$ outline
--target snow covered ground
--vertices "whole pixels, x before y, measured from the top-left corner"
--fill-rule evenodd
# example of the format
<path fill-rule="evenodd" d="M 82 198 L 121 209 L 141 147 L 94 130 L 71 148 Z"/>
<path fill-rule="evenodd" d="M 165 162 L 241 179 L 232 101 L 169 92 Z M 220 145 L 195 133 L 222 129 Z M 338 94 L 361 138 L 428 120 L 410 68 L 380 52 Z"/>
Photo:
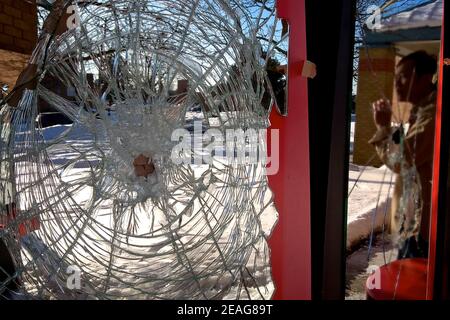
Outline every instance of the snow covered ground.
<path fill-rule="evenodd" d="M 348 210 L 347 221 L 347 249 L 350 250 L 359 243 L 369 237 L 374 232 L 380 232 L 383 228 L 383 224 L 390 222 L 390 196 L 393 190 L 393 182 L 396 180 L 391 171 L 384 166 L 377 168 L 360 166 L 350 163 L 349 170 Z M 350 148 L 350 153 L 353 153 L 353 148 L 356 119 L 353 114 L 351 125 Z"/>
<path fill-rule="evenodd" d="M 74 261 L 81 264 L 88 274 L 82 278 L 85 285 L 83 294 L 72 293 L 68 291 L 67 299 L 94 297 L 93 291 L 102 288 L 105 297 L 156 298 L 160 292 L 162 298 L 173 291 L 173 298 L 185 298 L 187 294 L 193 298 L 198 298 L 198 286 L 209 289 L 206 296 L 225 299 L 233 299 L 240 294 L 244 300 L 249 293 L 253 299 L 270 298 L 274 290 L 271 278 L 270 262 L 264 237 L 258 236 L 261 240 L 250 245 L 257 250 L 247 257 L 238 257 L 230 262 L 229 272 L 192 279 L 184 283 L 179 280 L 164 284 L 164 278 L 170 278 L 175 271 L 180 272 L 179 258 L 177 251 L 170 255 L 174 241 L 157 235 L 149 236 L 148 226 L 154 223 L 167 223 L 167 217 L 151 215 L 147 212 L 136 212 L 141 228 L 135 231 L 134 235 L 126 238 L 118 236 L 118 241 L 130 243 L 130 248 L 122 244 L 119 251 L 111 246 L 111 236 L 107 230 L 113 230 L 112 205 L 111 201 L 107 200 L 88 216 L 80 216 L 74 213 L 61 211 L 57 214 L 59 219 L 54 219 L 55 211 L 51 208 L 41 214 L 41 230 L 51 230 L 59 236 L 64 235 L 57 241 L 49 235 L 45 238 L 36 239 L 35 235 L 42 236 L 39 230 L 23 240 L 25 261 L 34 261 L 41 251 L 49 252 L 41 265 L 38 259 L 27 284 L 28 291 L 34 293 L 33 278 L 49 282 L 45 285 L 55 292 L 65 284 L 61 281 L 65 276 L 66 264 L 54 263 L 55 267 L 59 265 L 58 270 L 52 270 L 52 263 L 47 261 L 61 261 L 60 254 L 70 247 L 67 261 Z M 207 237 L 210 232 L 203 219 L 208 219 L 210 224 L 209 228 L 221 228 L 218 221 L 206 218 L 201 214 L 197 214 L 202 206 L 223 206 L 223 220 L 221 216 L 213 217 L 226 222 L 231 227 L 218 232 L 222 236 L 216 240 L 229 251 L 237 244 L 237 248 L 251 244 L 239 243 L 244 238 L 247 232 L 258 232 L 257 223 L 239 213 L 230 216 L 229 206 L 241 207 L 239 202 L 229 203 L 219 203 L 210 197 L 203 205 L 197 200 L 193 206 L 194 215 L 199 217 L 190 221 L 190 217 L 183 220 L 179 239 L 174 240 L 189 250 L 191 256 L 198 257 L 197 261 L 191 261 L 195 269 L 205 273 L 209 266 L 217 266 L 221 259 L 212 239 L 205 242 L 202 236 Z M 64 182 L 70 185 L 71 181 L 89 181 L 90 166 L 97 161 L 86 156 L 80 161 L 77 157 L 92 147 L 92 137 L 81 127 L 67 134 L 62 143 L 54 144 L 48 151 L 49 156 L 55 166 L 63 169 L 69 161 L 77 164 L 58 171 Z M 277 214 L 273 205 L 269 205 L 271 201 L 270 191 L 264 196 L 263 203 L 251 203 L 255 211 L 260 210 L 261 228 L 260 232 L 268 236 L 276 222 Z M 72 194 L 70 201 L 82 208 L 87 208 L 90 204 L 93 192 L 93 187 L 87 184 Z M 43 133 L 45 141 L 51 141 L 71 129 L 70 125 L 45 128 Z M 248 273 L 236 277 L 243 278 L 246 283 L 244 287 L 235 281 L 240 259 L 249 263 L 244 264 Z M 114 260 L 114 270 L 105 270 L 104 259 L 109 257 Z M 197 177 L 201 176 L 205 166 L 200 165 L 194 168 Z M 84 236 L 79 239 L 76 231 L 82 223 Z M 139 290 L 133 288 L 134 283 L 139 286 Z M 207 190 L 212 194 L 216 194 L 214 190 Z M 179 287 L 188 285 L 182 291 Z M 28 174 L 22 169 L 21 175 Z M 51 280 L 42 280 L 50 276 Z M 39 246 L 30 247 L 31 243 Z M 75 256 L 78 251 L 83 254 Z M 71 225 L 78 226 L 74 230 Z M 209 252 L 203 248 L 211 248 Z M 231 239 L 236 243 L 227 242 Z M 20 205 L 25 208 L 25 202 Z M 184 208 L 174 208 L 179 211 Z M 51 275 L 57 273 L 57 278 Z"/>
<path fill-rule="evenodd" d="M 384 221 L 387 225 L 390 220 L 390 193 L 392 195 L 394 178 L 392 173 L 384 166 L 380 168 L 357 166 L 351 164 L 349 174 L 349 189 L 347 225 L 347 249 L 351 249 L 361 241 L 368 238 L 372 232 L 378 232 L 382 230 Z"/>

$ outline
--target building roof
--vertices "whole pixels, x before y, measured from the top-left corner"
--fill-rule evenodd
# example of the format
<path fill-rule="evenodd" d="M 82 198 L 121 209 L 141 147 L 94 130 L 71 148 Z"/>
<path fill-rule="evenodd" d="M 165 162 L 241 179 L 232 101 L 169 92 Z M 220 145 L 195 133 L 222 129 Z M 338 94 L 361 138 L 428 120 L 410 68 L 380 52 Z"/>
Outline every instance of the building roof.
<path fill-rule="evenodd" d="M 381 27 L 367 31 L 365 39 L 366 44 L 376 46 L 391 45 L 392 43 L 426 41 L 439 41 L 441 37 L 441 29 L 443 13 L 443 0 L 430 0 L 398 13 L 382 18 L 381 23 Z"/>
<path fill-rule="evenodd" d="M 376 32 L 385 32 L 409 29 L 425 28 L 430 27 L 440 27 L 442 23 L 443 11 L 443 0 L 433 0 L 419 5 L 412 8 L 392 15 L 388 17 L 383 18 L 381 22 L 381 28 L 377 29 Z"/>

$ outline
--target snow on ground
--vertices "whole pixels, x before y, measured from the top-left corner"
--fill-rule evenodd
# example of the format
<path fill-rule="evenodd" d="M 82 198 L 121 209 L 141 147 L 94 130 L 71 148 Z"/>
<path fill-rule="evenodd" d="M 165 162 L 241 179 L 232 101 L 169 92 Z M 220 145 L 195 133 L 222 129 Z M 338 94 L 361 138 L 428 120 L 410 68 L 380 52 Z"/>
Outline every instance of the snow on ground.
<path fill-rule="evenodd" d="M 349 173 L 349 192 L 351 192 L 348 199 L 347 234 L 347 249 L 350 249 L 361 241 L 369 237 L 372 231 L 381 231 L 383 224 L 383 220 L 387 225 L 390 220 L 390 193 L 392 195 L 394 178 L 390 170 L 384 166 L 380 168 L 367 167 L 351 165 Z"/>
<path fill-rule="evenodd" d="M 171 242 L 157 237 L 151 238 L 144 237 L 146 230 L 138 230 L 138 235 L 127 240 L 135 246 L 131 248 L 136 250 L 136 246 L 142 248 L 140 252 L 130 252 L 129 255 L 124 254 L 123 258 L 117 257 L 114 265 L 120 269 L 130 270 L 129 277 L 120 279 L 129 284 L 140 281 L 147 275 L 158 278 L 171 275 L 174 260 L 157 258 L 164 252 L 172 249 Z M 68 129 L 68 134 L 64 139 L 70 146 L 64 144 L 56 144 L 50 148 L 49 155 L 54 165 L 62 166 L 68 161 L 73 161 L 79 152 L 87 150 L 92 144 L 91 138 L 85 131 L 78 129 L 71 131 L 71 125 L 49 127 L 43 130 L 44 140 L 50 141 L 61 136 Z M 96 214 L 89 217 L 89 221 L 85 230 L 85 236 L 72 243 L 72 252 L 91 250 L 96 250 L 100 252 L 111 252 L 108 235 L 103 230 L 112 229 L 111 208 L 105 201 Z M 270 273 L 270 264 L 263 260 L 266 256 L 262 255 L 258 257 L 249 256 L 248 270 L 257 270 L 254 274 L 247 277 L 248 289 L 253 298 L 260 298 L 259 291 L 267 298 L 271 296 L 274 289 Z M 204 278 L 201 285 L 208 288 L 214 286 L 211 290 L 211 295 L 227 288 L 231 290 L 222 298 L 231 299 L 237 296 L 236 290 L 244 290 L 240 287 L 230 287 L 234 280 L 226 273 L 210 279 Z M 58 234 L 66 234 L 68 239 L 55 244 L 41 242 L 44 249 L 55 245 L 59 246 L 59 252 L 64 252 L 66 246 L 70 245 L 70 240 L 76 238 L 75 231 L 70 228 L 71 222 L 74 218 L 74 214 L 67 212 L 60 216 L 61 225 Z M 113 296 L 131 296 L 135 298 L 143 298 L 147 296 L 124 286 L 118 281 L 111 280 L 110 285 L 105 287 L 105 292 Z M 177 240 L 187 246 L 189 243 L 196 242 L 201 235 L 198 229 L 203 227 L 199 224 L 195 225 L 196 221 L 184 222 L 183 230 L 188 231 Z M 81 165 L 59 172 L 64 174 L 63 181 L 67 183 L 73 180 L 83 180 L 85 175 L 89 175 L 89 166 L 82 163 L 76 162 Z M 269 235 L 277 217 L 274 206 L 267 206 L 261 212 L 262 228 L 265 234 Z M 81 262 L 86 270 L 90 270 L 89 275 L 96 274 L 101 278 L 105 273 L 104 267 L 93 260 L 94 256 L 86 255 L 86 259 L 76 258 L 75 260 Z M 82 207 L 88 204 L 94 190 L 89 186 L 85 186 L 73 195 L 73 201 Z M 54 229 L 56 220 L 52 218 L 52 211 L 41 215 L 44 219 L 40 222 L 44 229 L 46 224 L 52 224 Z M 207 265 L 218 259 L 215 253 L 209 252 L 207 260 L 197 267 L 202 270 L 207 270 Z M 140 218 L 140 225 L 151 225 L 151 217 L 143 213 L 136 212 Z M 97 287 L 101 285 L 96 279 L 88 279 L 89 287 Z M 222 236 L 218 241 L 226 241 L 230 236 L 229 231 L 223 232 Z M 149 287 L 144 287 L 148 292 L 159 291 L 149 282 Z M 264 202 L 271 202 L 271 193 L 267 192 Z M 194 171 L 205 171 L 200 164 Z M 202 205 L 196 201 L 194 212 Z M 133 271 L 139 272 L 140 278 L 133 276 Z M 26 254 L 34 256 L 31 248 Z M 245 231 L 244 226 L 245 221 L 240 221 L 243 227 L 241 231 Z M 170 288 L 166 286 L 163 291 L 170 292 Z M 258 210 L 258 204 L 254 203 L 255 210 Z M 199 257 L 207 253 L 198 252 Z M 136 262 L 131 262 L 129 258 L 133 258 Z M 119 269 L 117 274 L 123 276 Z M 199 233 L 196 239 L 193 234 Z M 149 258 L 137 259 L 145 256 Z M 80 298 L 89 298 L 84 295 Z M 78 152 L 73 152 L 75 147 Z"/>

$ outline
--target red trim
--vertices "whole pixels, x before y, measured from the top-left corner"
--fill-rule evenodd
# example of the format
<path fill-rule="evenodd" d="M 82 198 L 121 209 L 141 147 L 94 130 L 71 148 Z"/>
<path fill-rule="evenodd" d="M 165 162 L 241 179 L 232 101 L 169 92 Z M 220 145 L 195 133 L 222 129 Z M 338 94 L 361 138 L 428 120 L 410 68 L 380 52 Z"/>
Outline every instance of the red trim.
<path fill-rule="evenodd" d="M 435 268 L 436 250 L 437 225 L 438 217 L 438 207 L 439 185 L 440 159 L 441 133 L 442 99 L 443 77 L 443 70 L 444 64 L 443 60 L 444 36 L 444 19 L 442 19 L 441 50 L 439 66 L 439 80 L 437 104 L 435 140 L 433 172 L 432 185 L 432 202 L 431 206 L 430 229 L 429 261 L 428 266 L 427 289 L 427 294 L 426 296 L 427 300 L 433 299 L 433 292 L 435 276 L 434 272 Z"/>
<path fill-rule="evenodd" d="M 22 222 L 18 224 L 17 233 L 21 238 L 31 232 L 38 230 L 40 227 L 40 222 L 39 217 L 33 217 Z M 17 218 L 17 213 L 16 206 L 13 202 L 9 205 L 7 205 L 7 215 L 1 214 L 0 217 L 0 229 L 5 228 L 8 224 L 12 222 Z"/>
<path fill-rule="evenodd" d="M 271 129 L 280 129 L 279 136 L 279 174 L 269 176 L 269 182 L 274 194 L 274 201 L 279 213 L 279 221 L 269 242 L 271 248 L 272 272 L 276 290 L 274 299 L 300 299 L 307 300 L 311 299 L 311 260 L 310 217 L 310 189 L 309 156 L 308 102 L 307 79 L 301 76 L 301 65 L 306 59 L 306 51 L 305 0 L 277 0 L 278 16 L 287 20 L 290 24 L 290 32 L 288 98 L 288 117 L 282 117 L 274 111 L 271 116 Z"/>

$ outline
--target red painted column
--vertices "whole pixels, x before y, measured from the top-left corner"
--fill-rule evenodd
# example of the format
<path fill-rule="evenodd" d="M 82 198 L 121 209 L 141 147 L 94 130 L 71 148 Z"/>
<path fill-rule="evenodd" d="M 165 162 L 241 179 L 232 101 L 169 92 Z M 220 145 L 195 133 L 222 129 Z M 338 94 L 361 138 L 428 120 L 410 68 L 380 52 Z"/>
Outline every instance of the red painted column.
<path fill-rule="evenodd" d="M 279 129 L 280 139 L 279 172 L 275 175 L 269 176 L 269 182 L 274 194 L 275 204 L 279 213 L 279 221 L 269 242 L 271 249 L 272 269 L 275 286 L 275 299 L 311 299 L 311 243 L 310 220 L 310 181 L 309 158 L 308 103 L 307 79 L 301 76 L 303 62 L 306 58 L 305 0 L 277 0 L 278 17 L 288 20 L 290 27 L 288 99 L 288 117 L 282 117 L 274 110 L 271 116 L 271 129 Z"/>
<path fill-rule="evenodd" d="M 439 66 L 439 74 L 436 119 L 436 129 L 435 140 L 433 172 L 432 183 L 432 202 L 431 207 L 430 230 L 429 260 L 427 274 L 427 287 L 426 300 L 433 300 L 433 292 L 435 276 L 434 272 L 435 268 L 436 250 L 437 229 L 438 215 L 439 180 L 440 165 L 441 125 L 442 117 L 442 89 L 444 61 L 444 19 L 442 19 L 441 48 Z M 445 2 L 443 2 L 443 6 L 445 6 Z M 445 190 L 441 191 L 445 193 Z"/>

